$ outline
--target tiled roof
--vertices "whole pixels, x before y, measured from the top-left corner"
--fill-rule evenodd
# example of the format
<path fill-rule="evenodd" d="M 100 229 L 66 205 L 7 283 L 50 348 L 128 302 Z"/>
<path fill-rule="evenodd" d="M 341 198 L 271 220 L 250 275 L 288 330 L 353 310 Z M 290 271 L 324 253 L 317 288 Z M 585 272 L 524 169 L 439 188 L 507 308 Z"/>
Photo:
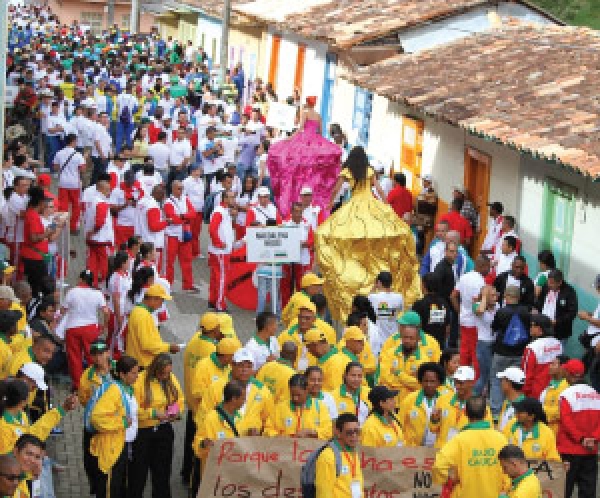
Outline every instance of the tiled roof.
<path fill-rule="evenodd" d="M 349 47 L 365 41 L 382 37 L 401 29 L 459 12 L 476 6 L 491 3 L 487 0 L 302 0 L 257 0 L 234 8 L 239 12 L 247 14 L 259 20 L 268 21 L 279 25 L 282 29 L 294 32 L 307 38 L 319 39 L 340 47 Z"/>
<path fill-rule="evenodd" d="M 574 168 L 582 173 L 600 179 L 600 36 L 600 32 L 584 28 L 549 26 L 542 27 L 511 25 L 499 30 L 471 36 L 436 49 L 409 55 L 401 55 L 357 71 L 348 76 L 354 83 L 427 114 L 461 127 L 483 137 Z"/>

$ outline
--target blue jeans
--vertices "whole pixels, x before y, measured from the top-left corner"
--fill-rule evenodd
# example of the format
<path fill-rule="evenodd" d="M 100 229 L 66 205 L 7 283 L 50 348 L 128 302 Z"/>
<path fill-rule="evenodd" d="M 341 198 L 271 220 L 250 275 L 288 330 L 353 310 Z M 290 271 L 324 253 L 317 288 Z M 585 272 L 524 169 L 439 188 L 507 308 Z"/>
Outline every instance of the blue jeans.
<path fill-rule="evenodd" d="M 497 374 L 510 367 L 520 367 L 521 363 L 521 356 L 504 356 L 493 353 L 490 376 L 491 374 L 490 385 L 490 406 L 493 417 L 499 417 L 504 399 L 501 387 L 501 379 L 497 379 Z"/>
<path fill-rule="evenodd" d="M 269 310 L 265 310 L 266 301 L 267 295 L 271 293 L 272 285 L 272 277 L 266 277 L 258 276 L 257 279 L 258 283 L 257 287 L 258 295 L 257 314 L 266 311 L 272 311 L 272 303 Z M 276 311 L 276 315 L 280 317 L 281 311 L 281 301 L 279 279 L 276 279 L 276 292 L 277 296 Z M 273 296 L 270 297 L 273 299 Z"/>
<path fill-rule="evenodd" d="M 132 147 L 133 143 L 132 134 L 135 128 L 135 123 L 124 124 L 119 121 L 116 122 L 115 143 L 115 152 L 118 154 L 121 150 L 124 141 L 128 147 Z"/>
<path fill-rule="evenodd" d="M 90 181 L 90 184 L 95 184 L 100 174 L 106 173 L 108 166 L 108 159 L 104 159 L 97 157 L 92 156 L 92 162 L 93 166 L 92 173 Z"/>
<path fill-rule="evenodd" d="M 480 372 L 480 376 L 474 387 L 474 391 L 476 395 L 481 395 L 483 391 L 488 385 L 490 378 L 490 373 L 492 362 L 493 350 L 492 352 L 493 345 L 493 341 L 488 342 L 486 341 L 478 341 L 476 347 L 476 354 Z"/>
<path fill-rule="evenodd" d="M 251 175 L 256 177 L 257 176 L 257 172 L 252 165 L 248 166 L 248 165 L 242 163 L 238 163 L 236 166 L 236 173 L 239 178 L 243 181 L 246 176 Z"/>

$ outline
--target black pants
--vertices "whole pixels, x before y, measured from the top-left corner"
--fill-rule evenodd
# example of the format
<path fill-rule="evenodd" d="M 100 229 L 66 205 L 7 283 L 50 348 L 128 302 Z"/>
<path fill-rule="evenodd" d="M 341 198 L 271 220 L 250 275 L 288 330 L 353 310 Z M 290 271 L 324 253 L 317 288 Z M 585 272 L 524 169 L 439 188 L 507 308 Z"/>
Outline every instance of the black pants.
<path fill-rule="evenodd" d="M 123 485 L 126 476 L 127 462 L 127 446 L 125 445 L 120 455 L 108 474 L 104 474 L 98 467 L 96 462 L 96 467 L 97 471 L 95 481 L 96 498 L 125 498 Z"/>
<path fill-rule="evenodd" d="M 90 494 L 95 496 L 96 492 L 96 487 L 97 473 L 100 471 L 97 467 L 97 460 L 90 452 L 90 446 L 92 434 L 84 429 L 83 432 L 83 461 L 84 469 L 88 478 L 88 481 L 90 485 Z"/>
<path fill-rule="evenodd" d="M 578 498 L 596 498 L 596 491 L 598 475 L 598 464 L 597 455 L 577 455 L 561 454 L 562 462 L 569 462 L 570 466 L 566 476 L 565 498 L 571 498 L 575 484 L 578 488 Z"/>
<path fill-rule="evenodd" d="M 191 472 L 189 489 L 188 498 L 196 498 L 197 496 L 201 480 L 201 460 L 194 455 L 192 465 L 192 472 Z"/>
<path fill-rule="evenodd" d="M 42 260 L 24 259 L 23 257 L 24 273 L 31 287 L 32 293 L 35 296 L 43 292 L 44 288 L 43 280 L 48 274 L 48 265 Z"/>
<path fill-rule="evenodd" d="M 106 173 L 108 166 L 108 159 L 104 159 L 97 157 L 92 156 L 93 167 L 90 182 L 90 186 L 96 183 L 100 174 Z"/>
<path fill-rule="evenodd" d="M 196 430 L 194 419 L 194 416 L 191 410 L 188 410 L 187 415 L 184 439 L 183 456 L 181 472 L 181 476 L 185 482 L 189 481 L 192 469 L 192 464 L 194 455 L 193 452 L 192 445 Z"/>
<path fill-rule="evenodd" d="M 127 498 L 142 498 L 149 470 L 151 476 L 152 498 L 171 498 L 170 482 L 174 445 L 174 432 L 170 423 L 165 423 L 153 428 L 143 428 L 138 430 L 137 436 L 133 444 L 133 455 L 128 474 L 128 489 Z"/>

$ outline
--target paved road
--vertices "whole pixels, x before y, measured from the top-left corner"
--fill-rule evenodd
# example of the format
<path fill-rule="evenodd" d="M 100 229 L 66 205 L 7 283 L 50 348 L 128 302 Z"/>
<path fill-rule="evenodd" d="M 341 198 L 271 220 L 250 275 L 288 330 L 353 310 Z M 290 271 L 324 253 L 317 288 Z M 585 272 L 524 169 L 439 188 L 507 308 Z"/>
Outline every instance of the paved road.
<path fill-rule="evenodd" d="M 88 496 L 88 485 L 82 463 L 82 426 L 83 410 L 80 409 L 67 415 L 63 423 L 65 435 L 51 437 L 48 444 L 50 455 L 67 467 L 66 472 L 55 476 L 55 489 L 57 498 L 76 498 Z M 206 260 L 195 260 L 193 266 L 195 282 L 201 286 L 201 293 L 192 295 L 182 293 L 179 277 L 179 269 L 176 270 L 176 281 L 173 287 L 174 300 L 169 305 L 171 317 L 167 325 L 162 328 L 162 333 L 165 340 L 176 342 L 185 342 L 195 333 L 200 314 L 207 310 L 208 281 L 209 275 Z M 172 498 L 182 498 L 187 496 L 186 490 L 182 484 L 179 475 L 182 456 L 184 421 L 175 424 L 176 439 L 172 478 Z M 233 316 L 236 331 L 241 341 L 245 342 L 254 332 L 254 313 L 240 310 L 231 305 L 230 310 Z M 69 263 L 69 283 L 75 283 L 77 274 L 84 268 L 85 248 L 81 240 L 73 238 L 71 243 L 77 252 L 77 258 Z M 182 354 L 174 356 L 174 372 L 182 380 Z M 57 403 L 66 395 L 65 386 L 55 385 Z M 206 248 L 206 231 L 204 231 L 202 248 Z M 150 484 L 148 483 L 145 496 L 150 496 Z"/>

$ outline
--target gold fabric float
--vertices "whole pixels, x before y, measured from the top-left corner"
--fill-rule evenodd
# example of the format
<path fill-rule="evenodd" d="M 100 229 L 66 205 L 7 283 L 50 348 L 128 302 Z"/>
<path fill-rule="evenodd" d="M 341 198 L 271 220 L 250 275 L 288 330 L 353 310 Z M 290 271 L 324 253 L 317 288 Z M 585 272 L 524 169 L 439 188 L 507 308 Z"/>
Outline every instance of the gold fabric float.
<path fill-rule="evenodd" d="M 352 197 L 325 221 L 317 230 L 315 236 L 316 254 L 319 268 L 325 278 L 324 291 L 328 301 L 328 306 L 334 319 L 344 321 L 350 312 L 352 299 L 356 294 L 367 295 L 371 292 L 377 275 L 382 271 L 392 272 L 394 290 L 403 293 L 405 300 L 405 308 L 411 306 L 413 302 L 421 297 L 421 290 L 414 238 L 408 225 L 398 217 L 391 207 L 375 198 L 371 191 L 371 179 L 375 172 L 369 167 L 367 180 L 354 185 L 354 180 L 349 170 L 345 169 L 340 173 L 352 186 Z"/>

